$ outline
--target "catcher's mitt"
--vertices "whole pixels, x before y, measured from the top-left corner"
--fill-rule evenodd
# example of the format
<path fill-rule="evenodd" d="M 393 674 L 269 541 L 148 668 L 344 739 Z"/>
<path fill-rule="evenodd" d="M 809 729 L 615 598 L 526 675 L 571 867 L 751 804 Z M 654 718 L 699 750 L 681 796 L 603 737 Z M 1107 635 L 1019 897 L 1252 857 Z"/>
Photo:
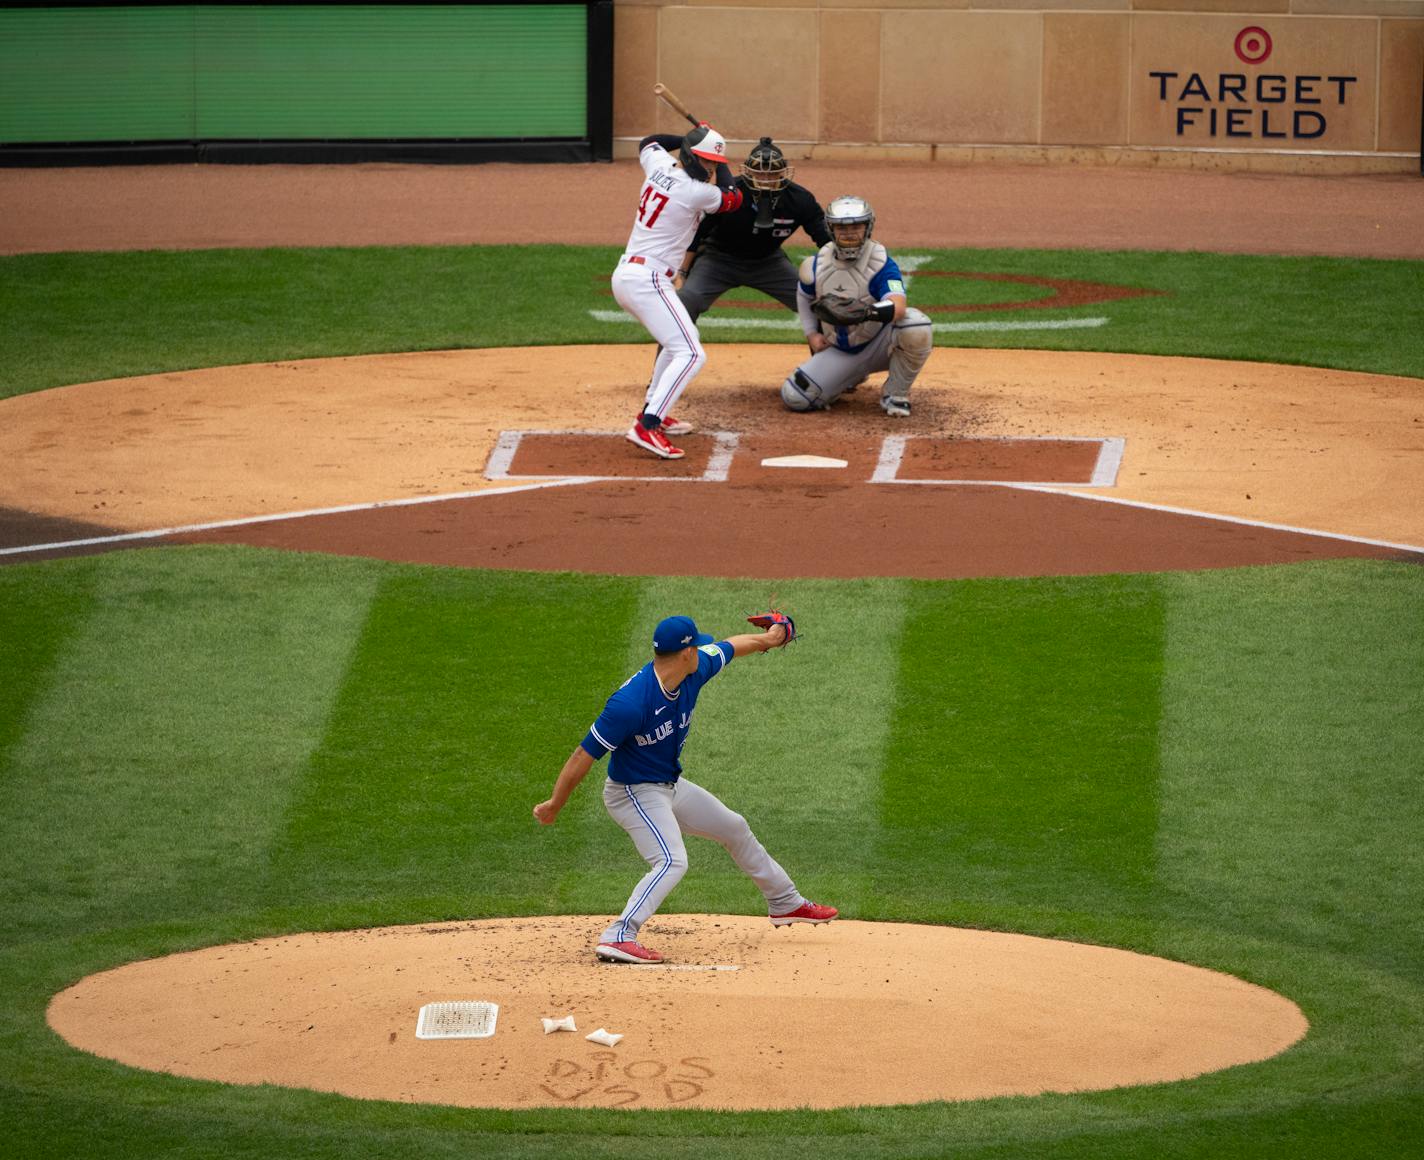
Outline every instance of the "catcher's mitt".
<path fill-rule="evenodd" d="M 790 615 L 775 609 L 770 610 L 747 617 L 748 622 L 764 630 L 768 630 L 774 625 L 779 624 L 784 626 L 786 630 L 785 640 L 778 647 L 784 647 L 797 638 L 797 631 L 794 621 Z"/>
<path fill-rule="evenodd" d="M 811 304 L 812 313 L 822 321 L 834 326 L 853 326 L 871 319 L 876 313 L 873 307 L 859 300 L 844 295 L 826 294 L 814 300 Z"/>

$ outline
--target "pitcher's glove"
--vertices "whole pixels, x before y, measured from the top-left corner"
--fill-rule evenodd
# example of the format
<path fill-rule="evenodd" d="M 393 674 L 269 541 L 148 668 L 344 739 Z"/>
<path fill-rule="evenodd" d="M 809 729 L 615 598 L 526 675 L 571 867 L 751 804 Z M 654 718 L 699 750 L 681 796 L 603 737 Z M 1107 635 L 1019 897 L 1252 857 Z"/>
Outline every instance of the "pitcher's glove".
<path fill-rule="evenodd" d="M 776 647 L 784 647 L 797 638 L 797 630 L 793 619 L 787 614 L 775 609 L 770 610 L 747 617 L 748 622 L 760 628 L 764 631 L 768 630 L 774 625 L 779 624 L 785 626 L 786 634 L 784 641 Z"/>
<path fill-rule="evenodd" d="M 874 316 L 874 311 L 872 307 L 857 299 L 838 294 L 826 294 L 814 300 L 811 304 L 811 310 L 818 319 L 833 326 L 853 326 L 866 321 Z"/>

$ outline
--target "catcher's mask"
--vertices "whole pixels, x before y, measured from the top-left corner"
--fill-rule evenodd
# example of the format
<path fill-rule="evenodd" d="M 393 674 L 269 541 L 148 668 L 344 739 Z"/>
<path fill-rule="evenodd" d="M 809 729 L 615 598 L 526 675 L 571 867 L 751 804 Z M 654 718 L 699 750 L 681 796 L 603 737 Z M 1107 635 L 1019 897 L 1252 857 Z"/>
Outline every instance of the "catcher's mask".
<path fill-rule="evenodd" d="M 695 179 L 705 181 L 710 173 L 704 162 L 717 163 L 726 160 L 726 142 L 721 135 L 706 125 L 698 125 L 684 137 L 679 154 L 679 159 L 685 171 Z"/>
<path fill-rule="evenodd" d="M 831 201 L 826 208 L 825 217 L 827 228 L 831 232 L 837 259 L 852 261 L 858 258 L 863 248 L 871 240 L 875 219 L 874 211 L 865 199 L 854 196 L 842 196 Z M 863 224 L 863 230 L 854 229 Z"/>
<path fill-rule="evenodd" d="M 775 145 L 770 137 L 762 137 L 757 145 L 748 154 L 742 165 L 741 176 L 747 187 L 755 191 L 780 192 L 790 181 L 794 172 L 781 149 Z"/>

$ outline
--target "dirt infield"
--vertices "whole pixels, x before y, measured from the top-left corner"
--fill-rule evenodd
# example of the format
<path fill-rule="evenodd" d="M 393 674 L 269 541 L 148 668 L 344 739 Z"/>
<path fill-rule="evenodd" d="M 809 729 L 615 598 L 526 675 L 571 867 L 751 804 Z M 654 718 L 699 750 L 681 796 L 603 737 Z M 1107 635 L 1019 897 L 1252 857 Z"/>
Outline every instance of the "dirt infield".
<path fill-rule="evenodd" d="M 788 367 L 784 347 L 719 345 L 681 412 L 704 432 L 686 438 L 689 460 L 669 463 L 642 454 L 621 439 L 648 355 L 644 346 L 438 352 L 223 368 L 78 385 L 0 403 L 0 458 L 12 465 L 0 480 L 0 549 L 248 519 L 262 521 L 168 537 L 313 549 L 409 561 L 492 567 L 646 572 L 646 487 L 680 487 L 688 524 L 704 531 L 677 566 L 687 574 L 963 576 L 1177 569 L 1393 553 L 1389 545 L 1424 546 L 1424 514 L 1409 498 L 1424 493 L 1424 462 L 1406 434 L 1418 427 L 1418 382 L 1392 377 L 1214 361 L 1077 353 L 936 349 L 916 388 L 916 415 L 898 426 L 878 411 L 874 381 L 828 414 L 786 413 L 774 388 Z M 604 432 L 565 438 L 536 462 L 527 444 L 514 475 L 490 467 L 502 434 L 542 430 Z M 738 534 L 758 495 L 773 496 L 788 519 L 787 532 L 768 544 Z M 1065 477 L 1067 446 L 1095 459 L 1105 439 L 1121 444 L 1110 486 L 1086 486 L 1086 458 Z M 847 459 L 845 470 L 788 472 L 760 468 L 761 458 L 808 453 Z M 701 481 L 716 431 L 737 439 L 726 479 Z M 895 479 L 922 483 L 872 481 L 887 437 L 905 442 Z M 549 486 L 543 472 L 613 480 Z M 994 467 L 982 457 L 1012 447 L 1020 458 Z M 8 563 L 46 554 L 0 555 Z"/>

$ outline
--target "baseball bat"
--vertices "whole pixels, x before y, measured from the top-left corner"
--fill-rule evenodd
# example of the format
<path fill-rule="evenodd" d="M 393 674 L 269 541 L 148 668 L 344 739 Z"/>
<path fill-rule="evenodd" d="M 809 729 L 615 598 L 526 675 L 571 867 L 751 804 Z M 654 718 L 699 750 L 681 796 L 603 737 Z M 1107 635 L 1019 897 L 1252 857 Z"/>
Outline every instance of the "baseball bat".
<path fill-rule="evenodd" d="M 692 114 L 678 97 L 661 82 L 654 84 L 653 90 L 655 94 L 670 106 L 674 110 L 682 115 L 694 126 L 698 126 L 701 122 Z"/>

